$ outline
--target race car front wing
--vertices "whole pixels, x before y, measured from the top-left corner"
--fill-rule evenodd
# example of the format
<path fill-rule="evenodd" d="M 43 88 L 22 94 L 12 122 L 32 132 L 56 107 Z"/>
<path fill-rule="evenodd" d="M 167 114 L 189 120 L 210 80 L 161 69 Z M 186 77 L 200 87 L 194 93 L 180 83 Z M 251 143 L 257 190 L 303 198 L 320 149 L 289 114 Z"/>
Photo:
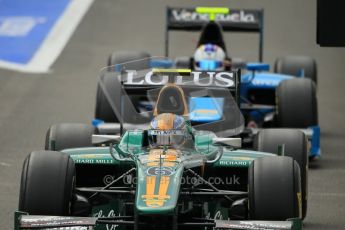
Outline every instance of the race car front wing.
<path fill-rule="evenodd" d="M 43 229 L 66 230 L 93 230 L 96 226 L 108 224 L 113 225 L 134 225 L 134 221 L 129 220 L 125 217 L 112 218 L 108 217 L 101 218 L 97 217 L 78 217 L 56 216 L 50 216 L 30 215 L 24 212 L 15 212 L 15 230 L 24 229 Z M 290 219 L 285 221 L 257 221 L 247 220 L 243 221 L 231 220 L 208 220 L 204 223 L 194 223 L 190 222 L 186 223 L 178 223 L 179 226 L 196 226 L 198 225 L 208 227 L 212 227 L 215 229 L 224 229 L 241 230 L 245 229 L 258 230 L 302 230 L 302 224 L 300 219 Z"/>

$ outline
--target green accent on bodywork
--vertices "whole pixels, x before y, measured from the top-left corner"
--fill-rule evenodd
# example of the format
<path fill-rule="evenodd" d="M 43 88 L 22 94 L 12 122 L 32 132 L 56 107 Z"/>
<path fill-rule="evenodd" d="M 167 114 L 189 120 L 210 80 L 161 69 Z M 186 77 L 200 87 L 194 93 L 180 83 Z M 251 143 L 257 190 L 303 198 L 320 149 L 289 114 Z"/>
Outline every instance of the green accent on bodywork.
<path fill-rule="evenodd" d="M 284 156 L 285 154 L 285 144 L 280 144 L 282 145 L 278 145 L 278 151 L 277 152 L 279 156 Z"/>
<path fill-rule="evenodd" d="M 189 134 L 194 136 L 194 131 L 195 131 L 192 126 L 191 123 L 191 122 L 188 117 L 184 117 L 185 121 L 186 129 Z"/>
<path fill-rule="evenodd" d="M 275 154 L 246 150 L 241 149 L 235 150 L 230 150 L 224 149 L 223 155 L 219 161 L 214 164 L 214 166 L 219 167 L 249 167 L 249 166 L 253 160 L 263 157 L 276 156 Z"/>
<path fill-rule="evenodd" d="M 123 136 L 119 144 L 119 147 L 125 152 L 130 152 L 136 154 L 140 153 L 141 151 L 143 140 L 143 130 L 138 130 L 134 131 L 127 131 Z"/>
<path fill-rule="evenodd" d="M 117 161 L 111 156 L 109 147 L 91 147 L 89 148 L 78 148 L 68 149 L 61 151 L 63 152 L 70 155 L 73 160 L 76 164 L 119 164 L 121 163 Z"/>
<path fill-rule="evenodd" d="M 214 21 L 216 17 L 217 14 L 227 14 L 231 11 L 227 8 L 223 7 L 196 7 L 196 12 L 200 14 L 207 14 L 209 15 L 209 19 L 210 21 Z"/>
<path fill-rule="evenodd" d="M 216 146 L 212 145 L 212 140 L 215 136 L 214 133 L 208 132 L 198 131 L 194 133 L 194 143 L 195 149 L 199 152 L 203 154 L 208 154 L 218 149 L 218 146 Z"/>
<path fill-rule="evenodd" d="M 19 230 L 20 228 L 20 219 L 22 215 L 27 215 L 30 213 L 19 211 L 15 211 L 14 216 L 14 228 L 15 230 Z"/>
<path fill-rule="evenodd" d="M 62 152 L 69 154 L 76 164 L 111 164 L 118 165 L 127 163 L 117 161 L 111 156 L 109 147 L 90 147 L 86 148 L 76 148 L 63 150 Z M 269 156 L 276 156 L 276 154 L 261 152 L 240 149 L 236 150 L 230 150 L 225 148 L 223 155 L 219 161 L 214 164 L 214 166 L 219 167 L 248 167 L 253 160 L 257 158 Z M 207 145 L 211 142 L 211 138 L 206 136 L 200 135 L 196 135 L 195 142 L 195 146 L 198 151 L 205 154 L 209 153 L 209 149 L 213 150 L 214 146 L 210 145 L 210 149 Z M 134 148 L 140 150 L 139 154 L 143 153 L 141 146 L 140 148 L 134 141 Z M 131 148 L 133 151 L 133 147 L 128 147 Z"/>
<path fill-rule="evenodd" d="M 172 174 L 168 176 L 169 178 L 167 193 L 163 195 L 167 195 L 160 198 L 159 192 L 161 180 L 164 179 L 162 175 L 148 175 L 147 171 L 150 166 L 138 165 L 141 163 L 137 163 L 138 168 L 137 173 L 137 181 L 136 198 L 135 205 L 136 203 L 136 208 L 139 214 L 172 214 L 175 210 L 177 204 L 183 171 L 183 165 L 181 164 L 176 167 L 172 168 Z M 151 199 L 153 202 L 157 200 L 163 199 L 162 206 L 151 207 L 147 205 L 147 199 Z M 157 195 L 157 198 L 145 198 L 147 194 L 147 185 L 154 186 L 154 194 L 152 195 Z M 153 176 L 156 179 L 152 179 Z M 149 184 L 150 183 L 156 183 L 154 184 Z"/>
<path fill-rule="evenodd" d="M 293 225 L 292 230 L 302 230 L 302 220 L 299 218 L 290 218 L 292 219 L 288 219 L 288 221 L 292 221 Z"/>

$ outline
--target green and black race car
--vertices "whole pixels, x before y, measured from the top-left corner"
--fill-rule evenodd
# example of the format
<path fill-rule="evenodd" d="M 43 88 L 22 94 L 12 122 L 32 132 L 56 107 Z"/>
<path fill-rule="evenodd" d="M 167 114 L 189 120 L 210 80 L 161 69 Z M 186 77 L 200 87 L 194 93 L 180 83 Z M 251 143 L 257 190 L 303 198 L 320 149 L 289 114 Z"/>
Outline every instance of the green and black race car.
<path fill-rule="evenodd" d="M 184 69 L 136 69 L 141 63 L 152 60 L 142 60 L 110 67 L 115 71 L 102 70 L 100 84 L 115 114 L 121 115 L 120 124 L 100 123 L 96 127 L 83 124 L 60 124 L 51 126 L 47 133 L 45 150 L 30 153 L 24 162 L 21 181 L 19 208 L 15 215 L 15 229 L 209 229 L 302 229 L 302 218 L 306 215 L 307 193 L 306 185 L 307 175 L 307 141 L 305 135 L 297 130 L 282 129 L 274 130 L 261 130 L 257 137 L 256 146 L 259 151 L 241 149 L 241 140 L 237 135 L 242 132 L 244 121 L 236 97 L 239 84 L 240 73 L 235 71 L 213 72 L 195 72 Z M 132 103 L 132 97 L 141 97 L 155 107 L 151 110 L 142 110 Z M 110 75 L 120 83 L 118 91 L 107 91 L 103 80 Z M 281 144 L 280 138 L 285 138 L 285 144 Z M 264 152 L 270 148 L 272 153 Z M 116 136 L 110 133 L 121 133 Z"/>

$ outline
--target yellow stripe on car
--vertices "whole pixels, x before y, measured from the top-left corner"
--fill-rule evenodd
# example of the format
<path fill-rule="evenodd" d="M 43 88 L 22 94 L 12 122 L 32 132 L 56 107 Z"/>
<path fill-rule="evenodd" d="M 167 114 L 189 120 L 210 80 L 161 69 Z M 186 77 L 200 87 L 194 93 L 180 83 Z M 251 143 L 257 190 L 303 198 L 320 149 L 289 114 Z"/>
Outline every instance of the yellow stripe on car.
<path fill-rule="evenodd" d="M 217 14 L 227 14 L 231 11 L 227 8 L 223 7 L 196 7 L 196 12 L 200 14 L 207 14 L 209 15 L 209 19 L 210 21 L 214 21 Z"/>
<path fill-rule="evenodd" d="M 146 194 L 141 197 L 148 207 L 162 207 L 166 201 L 170 199 L 170 195 L 167 194 L 170 183 L 170 176 L 159 175 L 155 176 L 146 176 Z M 176 161 L 179 153 L 177 150 L 171 149 L 165 151 L 162 149 L 152 149 L 149 154 L 148 158 L 149 162 L 148 161 L 147 166 L 159 166 L 160 160 L 161 159 L 163 160 L 162 165 L 164 167 L 173 167 L 176 165 Z M 156 186 L 159 186 L 157 190 L 156 191 Z M 155 191 L 159 193 L 155 195 Z M 158 182 L 159 179 L 159 184 Z"/>
<path fill-rule="evenodd" d="M 191 69 L 163 69 L 153 68 L 152 71 L 154 73 L 191 73 Z"/>

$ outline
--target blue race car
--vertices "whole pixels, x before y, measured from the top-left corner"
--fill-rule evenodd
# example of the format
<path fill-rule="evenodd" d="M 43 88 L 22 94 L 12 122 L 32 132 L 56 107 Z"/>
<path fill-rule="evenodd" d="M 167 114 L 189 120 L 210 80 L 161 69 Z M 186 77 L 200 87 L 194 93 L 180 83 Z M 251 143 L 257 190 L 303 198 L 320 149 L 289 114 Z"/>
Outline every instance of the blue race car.
<path fill-rule="evenodd" d="M 241 104 L 240 108 L 246 119 L 249 137 L 259 129 L 269 127 L 298 128 L 304 131 L 310 138 L 311 144 L 310 157 L 320 156 L 320 129 L 318 125 L 318 117 L 316 91 L 317 75 L 317 68 L 315 60 L 309 57 L 295 56 L 289 56 L 278 58 L 275 63 L 274 73 L 269 72 L 269 65 L 263 62 L 263 22 L 264 14 L 263 10 L 251 10 L 207 7 L 185 8 L 171 8 L 167 7 L 167 15 L 165 49 L 165 55 L 169 57 L 169 31 L 173 30 L 184 31 L 201 31 L 194 57 L 179 57 L 174 60 L 177 67 L 186 67 L 198 70 L 212 70 L 235 69 L 239 68 L 243 70 L 240 89 Z M 232 58 L 228 56 L 223 36 L 223 31 L 259 33 L 259 42 L 258 63 L 248 63 L 238 58 Z M 248 138 L 249 143 L 254 138 Z"/>
<path fill-rule="evenodd" d="M 262 62 L 263 56 L 263 20 L 264 14 L 263 10 L 251 10 L 207 7 L 185 8 L 175 8 L 167 7 L 166 15 L 165 48 L 165 56 L 169 57 L 169 32 L 173 30 L 180 31 L 202 31 L 193 57 L 177 57 L 172 63 L 166 60 L 147 63 L 149 67 L 171 68 L 172 64 L 176 68 L 185 68 L 203 71 L 207 70 L 218 71 L 236 69 L 242 69 L 240 88 L 240 107 L 245 118 L 247 128 L 243 134 L 244 139 L 248 146 L 254 145 L 256 133 L 262 128 L 296 128 L 302 130 L 308 137 L 311 145 L 309 158 L 314 158 L 320 156 L 320 128 L 318 124 L 317 99 L 316 95 L 317 69 L 315 60 L 309 57 L 293 56 L 282 57 L 276 60 L 273 73 L 269 72 L 269 65 Z M 228 57 L 223 35 L 224 31 L 238 32 L 259 33 L 259 42 L 258 63 L 249 63 L 237 58 Z M 128 52 L 115 52 L 108 58 L 108 66 L 132 60 L 151 57 L 148 53 Z M 108 122 L 116 122 L 117 118 L 105 104 L 100 88 L 97 93 L 96 118 Z M 148 106 L 145 101 L 138 98 L 139 106 L 144 108 Z"/>

